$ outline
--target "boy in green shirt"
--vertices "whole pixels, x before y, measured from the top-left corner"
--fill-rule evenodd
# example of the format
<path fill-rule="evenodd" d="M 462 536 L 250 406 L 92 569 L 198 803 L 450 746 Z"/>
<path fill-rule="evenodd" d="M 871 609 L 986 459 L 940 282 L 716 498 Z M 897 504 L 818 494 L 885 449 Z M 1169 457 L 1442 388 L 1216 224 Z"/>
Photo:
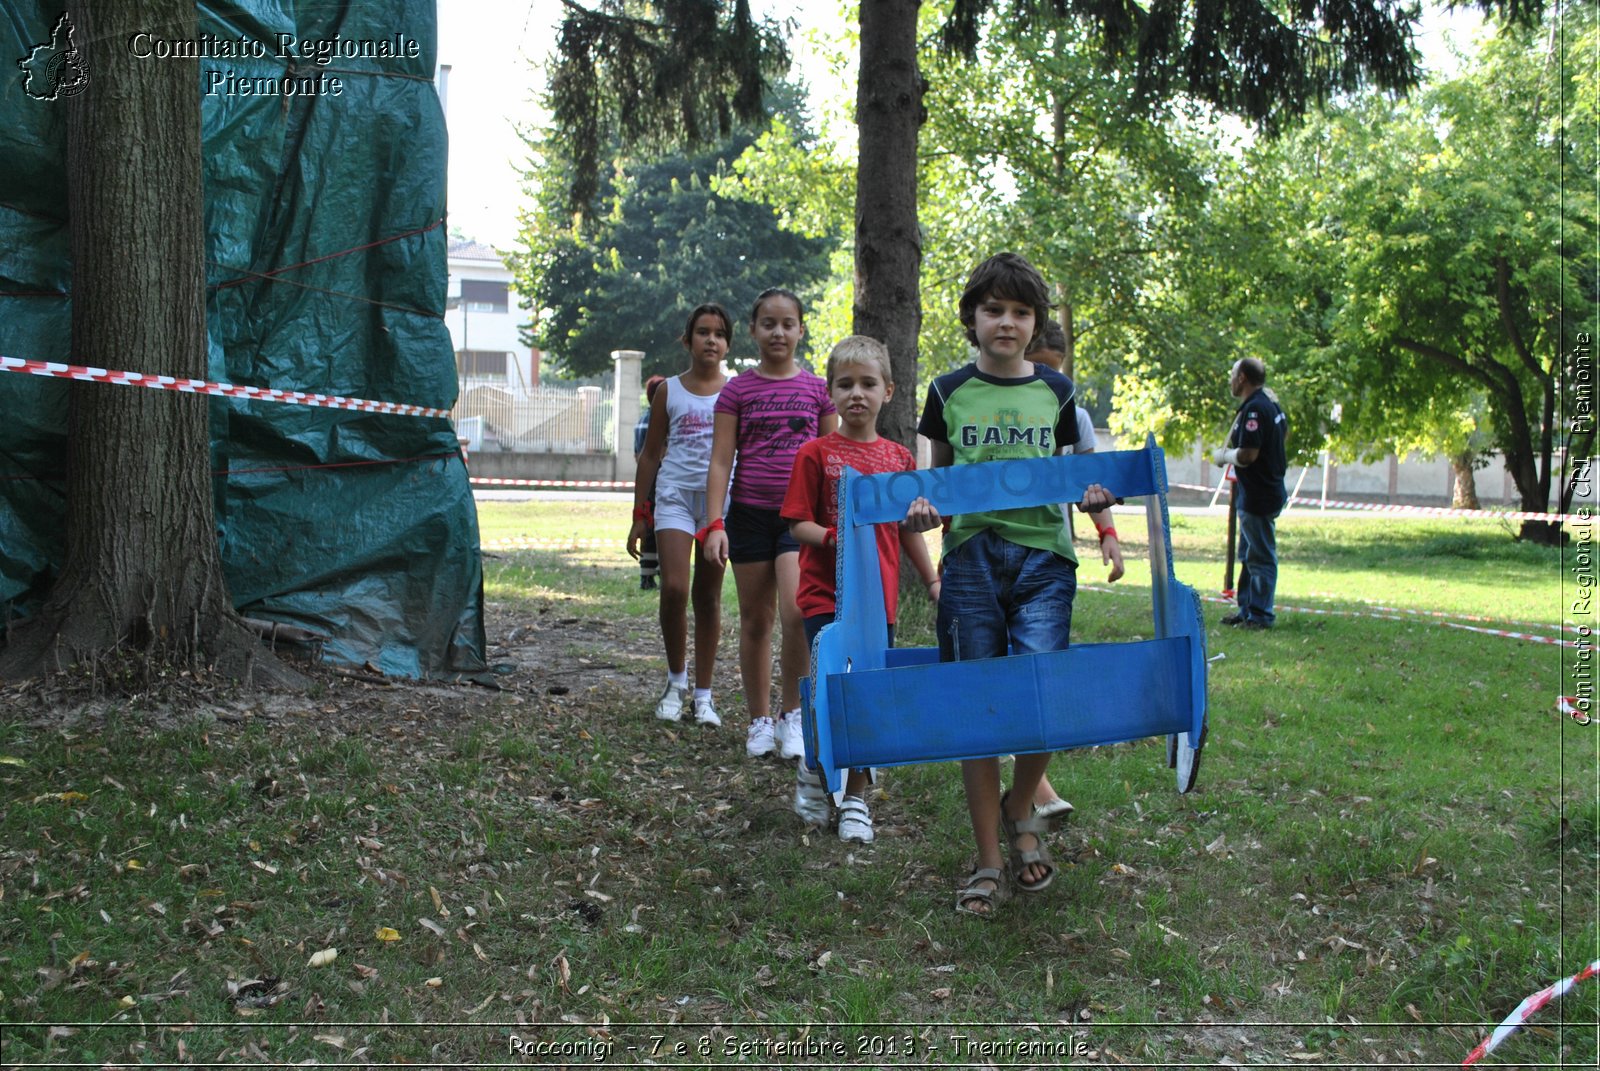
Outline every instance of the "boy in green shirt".
<path fill-rule="evenodd" d="M 959 302 L 960 318 L 978 352 L 975 363 L 933 380 L 918 431 L 931 441 L 933 466 L 1049 456 L 1078 438 L 1073 384 L 1061 373 L 1031 363 L 1024 353 L 1050 312 L 1044 279 L 1022 256 L 1003 252 L 976 267 Z M 943 542 L 943 581 L 937 627 L 942 662 L 1062 650 L 1068 645 L 1077 562 L 1057 503 L 954 516 Z M 1040 892 L 1054 880 L 1055 868 L 1043 839 L 1049 822 L 1034 815 L 1032 799 L 1051 757 L 1048 753 L 1017 756 L 1012 789 L 1002 796 L 998 758 L 963 761 L 962 775 L 978 851 L 978 866 L 956 893 L 957 911 L 989 918 L 1007 892 L 999 834 L 1007 837 L 1013 878 L 1022 892 Z M 1083 511 L 1095 514 L 1113 504 L 1112 494 L 1092 483 L 1084 492 Z"/>

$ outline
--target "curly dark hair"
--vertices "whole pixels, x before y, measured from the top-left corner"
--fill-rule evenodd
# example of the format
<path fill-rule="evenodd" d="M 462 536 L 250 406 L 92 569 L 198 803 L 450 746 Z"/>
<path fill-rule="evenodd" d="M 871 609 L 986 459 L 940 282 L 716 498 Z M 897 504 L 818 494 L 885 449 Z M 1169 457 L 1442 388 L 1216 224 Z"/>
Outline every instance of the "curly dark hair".
<path fill-rule="evenodd" d="M 959 316 L 969 342 L 976 346 L 975 311 L 980 303 L 991 297 L 1017 301 L 1031 305 L 1035 312 L 1035 336 L 1050 318 L 1051 306 L 1048 297 L 1048 289 L 1042 275 L 1022 256 L 1008 251 L 993 255 L 977 266 L 970 275 L 959 302 Z"/>

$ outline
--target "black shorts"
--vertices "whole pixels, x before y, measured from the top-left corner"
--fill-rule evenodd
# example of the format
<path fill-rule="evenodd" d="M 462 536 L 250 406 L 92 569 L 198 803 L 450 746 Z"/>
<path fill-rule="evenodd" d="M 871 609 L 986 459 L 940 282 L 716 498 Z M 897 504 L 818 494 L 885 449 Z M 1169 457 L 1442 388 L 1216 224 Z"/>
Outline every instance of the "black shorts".
<path fill-rule="evenodd" d="M 725 524 L 729 547 L 729 560 L 735 564 L 742 564 L 772 561 L 783 553 L 798 553 L 799 545 L 790 532 L 788 523 L 781 518 L 779 511 L 733 502 L 728 508 Z"/>

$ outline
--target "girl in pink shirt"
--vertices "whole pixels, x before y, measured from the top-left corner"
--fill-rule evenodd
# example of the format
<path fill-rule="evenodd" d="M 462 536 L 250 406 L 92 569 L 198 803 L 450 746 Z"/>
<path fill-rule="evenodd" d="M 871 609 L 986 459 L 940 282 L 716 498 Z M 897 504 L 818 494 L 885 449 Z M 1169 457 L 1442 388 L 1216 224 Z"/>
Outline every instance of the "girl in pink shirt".
<path fill-rule="evenodd" d="M 808 671 L 808 654 L 796 594 L 799 576 L 798 546 L 780 512 L 796 453 L 804 443 L 833 431 L 839 419 L 823 379 L 796 364 L 795 353 L 804 334 L 803 308 L 796 294 L 771 288 L 757 297 L 749 327 L 761 357 L 758 364 L 727 382 L 716 402 L 707 489 L 709 525 L 702 533 L 702 554 L 713 563 L 732 562 L 740 611 L 740 668 L 751 721 L 747 736 L 747 753 L 754 758 L 771 754 L 792 760 L 802 755 L 798 682 Z M 781 680 L 782 716 L 775 720 L 771 714 L 771 639 L 775 619 L 782 617 Z M 732 498 L 723 521 L 724 496 Z"/>

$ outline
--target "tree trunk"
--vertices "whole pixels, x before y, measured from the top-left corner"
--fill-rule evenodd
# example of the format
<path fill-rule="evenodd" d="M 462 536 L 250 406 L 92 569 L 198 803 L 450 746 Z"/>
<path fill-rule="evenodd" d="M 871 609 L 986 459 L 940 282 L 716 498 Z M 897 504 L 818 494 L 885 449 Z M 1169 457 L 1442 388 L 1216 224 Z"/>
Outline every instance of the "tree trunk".
<path fill-rule="evenodd" d="M 1452 508 L 1474 510 L 1482 509 L 1476 494 L 1474 468 L 1475 455 L 1470 450 L 1449 457 L 1453 475 Z"/>
<path fill-rule="evenodd" d="M 1058 284 L 1059 307 L 1058 312 L 1058 321 L 1062 329 L 1064 342 L 1061 373 L 1076 383 L 1075 370 L 1076 334 L 1075 328 L 1074 309 L 1066 285 Z"/>
<path fill-rule="evenodd" d="M 859 151 L 855 214 L 855 271 L 853 331 L 882 340 L 890 351 L 896 392 L 879 417 L 880 434 L 915 451 L 915 432 L 920 398 L 917 381 L 920 292 L 921 243 L 917 204 L 918 134 L 926 113 L 923 101 L 924 83 L 917 67 L 917 35 L 919 0 L 874 0 L 861 5 L 857 112 Z"/>
<path fill-rule="evenodd" d="M 91 383 L 69 386 L 66 544 L 62 570 L 39 616 L 14 632 L 0 662 L 0 677 L 22 676 L 129 651 L 146 667 L 209 665 L 230 676 L 282 681 L 295 679 L 242 626 L 232 609 L 223 578 L 214 517 L 207 396 Z M 192 59 L 136 60 L 124 45 L 133 33 L 156 28 L 173 39 L 193 40 L 197 33 L 195 6 L 186 0 L 82 1 L 68 5 L 75 41 L 87 58 L 88 84 L 66 106 L 68 196 L 73 264 L 72 351 L 76 364 L 204 379 L 207 371 L 198 63 Z"/>

